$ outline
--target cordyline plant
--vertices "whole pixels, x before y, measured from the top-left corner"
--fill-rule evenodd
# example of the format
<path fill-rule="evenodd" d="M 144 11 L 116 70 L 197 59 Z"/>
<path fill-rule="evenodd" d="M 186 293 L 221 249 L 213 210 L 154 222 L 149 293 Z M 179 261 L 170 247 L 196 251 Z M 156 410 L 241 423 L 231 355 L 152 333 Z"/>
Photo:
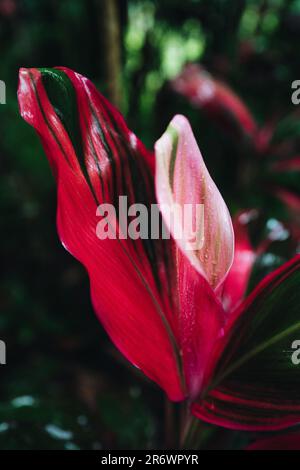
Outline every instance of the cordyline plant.
<path fill-rule="evenodd" d="M 85 266 L 90 278 L 92 302 L 96 313 L 113 342 L 127 359 L 164 390 L 171 401 L 187 401 L 191 414 L 209 423 L 237 430 L 278 430 L 300 423 L 300 369 L 291 362 L 291 345 L 300 335 L 300 255 L 266 277 L 244 301 L 245 294 L 254 256 L 242 218 L 237 218 L 233 227 L 227 207 L 207 170 L 187 119 L 177 115 L 155 146 L 155 153 L 149 152 L 129 129 L 120 113 L 100 94 L 89 80 L 69 69 L 60 67 L 52 69 L 21 69 L 18 94 L 21 116 L 34 127 L 40 137 L 57 182 L 58 199 L 57 224 L 59 236 L 65 248 Z M 164 208 L 179 204 L 204 204 L 204 243 L 203 248 L 191 251 L 184 242 L 172 238 L 165 240 L 97 239 L 96 228 L 99 218 L 95 213 L 100 203 L 116 204 L 120 195 L 127 195 L 129 203 L 159 204 L 166 222 Z"/>

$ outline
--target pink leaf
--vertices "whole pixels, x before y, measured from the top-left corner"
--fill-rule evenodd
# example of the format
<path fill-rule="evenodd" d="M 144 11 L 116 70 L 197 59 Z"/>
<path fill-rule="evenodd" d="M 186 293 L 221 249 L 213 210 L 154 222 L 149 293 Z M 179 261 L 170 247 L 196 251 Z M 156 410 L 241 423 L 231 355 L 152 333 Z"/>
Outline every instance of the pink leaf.
<path fill-rule="evenodd" d="M 178 246 L 185 254 L 194 268 L 207 279 L 211 286 L 216 289 L 222 284 L 232 264 L 234 251 L 234 237 L 231 219 L 225 202 L 208 172 L 187 119 L 182 116 L 176 116 L 171 122 L 167 130 L 156 144 L 155 150 L 157 170 L 156 175 L 156 189 L 157 197 L 163 217 L 167 227 L 175 239 Z M 182 216 L 189 204 L 193 208 L 192 215 Z M 197 217 L 197 208 L 201 204 L 204 210 L 203 216 Z M 169 216 L 173 210 L 174 217 L 172 221 Z M 189 236 L 192 232 L 193 236 Z"/>

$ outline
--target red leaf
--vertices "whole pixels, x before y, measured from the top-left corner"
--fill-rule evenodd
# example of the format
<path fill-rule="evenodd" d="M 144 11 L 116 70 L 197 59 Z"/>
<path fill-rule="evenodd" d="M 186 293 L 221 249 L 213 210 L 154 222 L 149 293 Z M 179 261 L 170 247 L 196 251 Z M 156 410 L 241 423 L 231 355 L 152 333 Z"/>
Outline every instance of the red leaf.
<path fill-rule="evenodd" d="M 136 202 L 148 205 L 155 201 L 153 174 L 153 157 L 133 133 L 129 131 L 122 117 L 116 109 L 112 107 L 87 79 L 67 69 L 45 70 L 30 69 L 20 71 L 19 101 L 21 113 L 24 119 L 36 129 L 40 136 L 47 156 L 56 176 L 58 196 L 57 223 L 60 238 L 65 247 L 86 267 L 90 277 L 92 302 L 98 316 L 114 343 L 129 360 L 163 388 L 172 400 L 184 399 L 180 356 L 178 346 L 178 325 L 168 293 L 173 286 L 171 260 L 167 244 L 160 242 L 146 244 L 143 240 L 97 239 L 96 230 L 101 218 L 95 214 L 99 203 L 112 203 L 117 208 L 119 194 L 128 196 L 128 204 Z M 62 101 L 61 94 L 66 93 L 66 102 L 51 103 L 45 87 L 46 83 L 59 88 L 58 100 Z M 78 135 L 73 135 L 70 130 L 71 126 L 67 120 L 75 117 L 78 124 Z M 111 219 L 110 223 L 115 224 L 120 232 L 119 220 Z"/>
<path fill-rule="evenodd" d="M 279 160 L 275 162 L 271 165 L 272 170 L 276 172 L 288 172 L 299 171 L 300 169 L 300 158 L 299 156 L 295 156 L 295 157 L 283 160 Z"/>
<path fill-rule="evenodd" d="M 235 238 L 235 242 L 234 261 L 224 284 L 222 295 L 222 302 L 226 311 L 231 311 L 239 305 L 245 295 L 253 265 L 255 261 L 256 255 L 249 238 L 248 229 L 248 223 L 256 212 L 252 210 L 240 213 L 234 218 L 233 223 Z"/>
<path fill-rule="evenodd" d="M 224 322 L 225 318 L 224 311 L 214 292 L 204 277 L 192 268 L 188 259 L 179 249 L 176 249 L 176 258 L 178 277 L 178 291 L 180 311 L 179 317 L 180 347 L 182 354 L 185 376 L 190 398 L 195 398 L 207 384 L 211 375 L 211 370 L 208 366 L 212 352 L 218 339 L 223 332 Z"/>
<path fill-rule="evenodd" d="M 233 230 L 229 212 L 222 197 L 207 170 L 187 119 L 182 116 L 176 116 L 171 122 L 166 131 L 155 146 L 156 162 L 156 191 L 160 209 L 167 227 L 174 237 L 179 233 L 174 250 L 174 256 L 177 265 L 180 320 L 179 328 L 181 340 L 181 348 L 186 379 L 190 398 L 198 394 L 209 378 L 206 366 L 219 334 L 222 330 L 224 319 L 224 312 L 213 291 L 222 284 L 231 266 L 233 255 Z M 201 204 L 204 209 L 203 217 L 196 218 L 196 207 Z M 185 213 L 188 204 L 193 210 L 191 215 Z M 191 232 L 185 228 L 192 228 L 193 242 L 189 236 Z M 170 219 L 170 214 L 174 209 L 174 216 Z M 201 234 L 205 237 L 201 241 Z"/>
<path fill-rule="evenodd" d="M 300 433 L 289 433 L 289 434 L 277 436 L 259 440 L 248 446 L 246 450 L 300 450 Z"/>
<path fill-rule="evenodd" d="M 292 363 L 292 343 L 299 337 L 300 331 L 299 310 L 300 254 L 264 279 L 253 292 L 229 319 L 223 339 L 219 343 L 212 357 L 210 367 L 214 371 L 209 387 L 192 407 L 194 415 L 205 421 L 232 429 L 247 430 L 276 430 L 289 427 L 300 422 L 300 397 L 299 393 L 300 377 L 300 368 Z"/>
<path fill-rule="evenodd" d="M 99 240 L 96 233 L 99 220 L 108 220 L 110 230 L 115 227 L 118 235 L 125 235 L 121 222 L 122 216 L 112 214 L 101 218 L 95 213 L 100 203 L 112 204 L 117 208 L 119 195 L 128 195 L 128 204 L 143 203 L 149 210 L 151 204 L 156 202 L 154 183 L 154 157 L 127 127 L 122 116 L 95 88 L 89 80 L 65 68 L 60 69 L 22 70 L 20 74 L 19 99 L 21 113 L 24 119 L 35 128 L 41 138 L 44 148 L 57 180 L 58 194 L 57 226 L 60 238 L 64 245 L 86 268 L 90 277 L 92 301 L 97 314 L 113 342 L 128 359 L 165 390 L 171 400 L 180 400 L 191 394 L 198 394 L 205 378 L 205 365 L 213 348 L 224 319 L 223 310 L 207 282 L 191 265 L 186 256 L 181 256 L 172 240 L 137 239 L 123 238 Z"/>
<path fill-rule="evenodd" d="M 240 132 L 249 136 L 253 136 L 256 131 L 256 123 L 250 112 L 238 96 L 225 84 L 215 79 L 200 66 L 196 64 L 191 64 L 186 66 L 179 76 L 172 81 L 172 87 L 175 91 L 184 96 L 195 106 L 207 112 L 209 116 L 235 133 Z"/>
<path fill-rule="evenodd" d="M 280 201 L 287 206 L 288 209 L 292 216 L 299 221 L 300 215 L 300 197 L 296 194 L 290 191 L 283 188 L 277 187 L 278 188 L 273 188 L 273 192 Z"/>

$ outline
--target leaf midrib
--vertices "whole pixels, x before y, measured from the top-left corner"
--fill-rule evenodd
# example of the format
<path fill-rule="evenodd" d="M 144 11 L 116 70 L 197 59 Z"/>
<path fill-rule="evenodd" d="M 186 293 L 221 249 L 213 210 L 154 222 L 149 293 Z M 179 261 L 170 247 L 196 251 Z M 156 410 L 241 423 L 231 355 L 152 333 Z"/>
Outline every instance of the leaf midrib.
<path fill-rule="evenodd" d="M 204 395 L 207 395 L 209 391 L 216 388 L 224 379 L 230 375 L 236 370 L 255 356 L 274 344 L 275 344 L 284 338 L 300 328 L 300 322 L 297 323 L 291 326 L 280 333 L 277 334 L 262 343 L 247 353 L 234 363 L 218 377 L 218 375 L 212 383 L 206 390 Z"/>

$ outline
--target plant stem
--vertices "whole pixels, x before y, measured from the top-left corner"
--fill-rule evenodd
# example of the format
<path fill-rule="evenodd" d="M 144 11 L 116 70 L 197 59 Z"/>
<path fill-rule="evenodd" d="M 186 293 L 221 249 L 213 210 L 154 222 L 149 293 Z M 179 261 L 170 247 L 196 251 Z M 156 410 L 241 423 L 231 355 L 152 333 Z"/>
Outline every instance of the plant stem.
<path fill-rule="evenodd" d="M 165 448 L 168 449 L 175 449 L 176 447 L 176 437 L 175 426 L 174 405 L 166 396 L 165 401 L 165 421 L 164 425 L 165 429 L 164 428 L 165 438 Z"/>
<path fill-rule="evenodd" d="M 181 423 L 180 444 L 180 449 L 191 449 L 198 450 L 202 447 L 204 435 L 204 431 L 203 424 L 200 420 L 194 417 L 190 412 L 190 403 L 184 404 L 184 405 Z"/>
<path fill-rule="evenodd" d="M 191 435 L 193 431 L 193 424 L 194 422 L 193 417 L 190 413 L 189 409 L 189 405 L 184 404 L 182 409 L 181 422 L 180 443 L 180 447 L 181 449 L 186 448 L 186 447 L 189 443 Z"/>
<path fill-rule="evenodd" d="M 103 54 L 105 78 L 107 85 L 107 91 L 110 101 L 118 107 L 121 105 L 121 86 L 120 82 L 121 78 L 121 35 L 120 18 L 118 6 L 118 0 L 101 0 L 100 4 L 101 8 L 100 22 L 101 32 L 103 39 L 103 48 L 104 52 Z"/>

